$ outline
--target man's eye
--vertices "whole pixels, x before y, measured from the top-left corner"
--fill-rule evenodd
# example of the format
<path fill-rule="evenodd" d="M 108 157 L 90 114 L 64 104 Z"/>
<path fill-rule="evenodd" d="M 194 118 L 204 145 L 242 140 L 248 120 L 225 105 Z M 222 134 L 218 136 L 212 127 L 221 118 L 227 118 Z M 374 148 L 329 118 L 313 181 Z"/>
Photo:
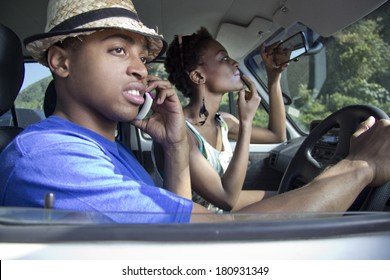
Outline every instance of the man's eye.
<path fill-rule="evenodd" d="M 224 57 L 223 56 L 222 61 L 229 61 L 230 57 L 228 56 Z"/>
<path fill-rule="evenodd" d="M 124 48 L 115 48 L 110 52 L 114 52 L 113 53 L 118 55 L 123 54 L 125 54 L 125 52 Z"/>
<path fill-rule="evenodd" d="M 146 64 L 147 62 L 147 57 L 142 57 L 140 58 L 143 63 Z"/>

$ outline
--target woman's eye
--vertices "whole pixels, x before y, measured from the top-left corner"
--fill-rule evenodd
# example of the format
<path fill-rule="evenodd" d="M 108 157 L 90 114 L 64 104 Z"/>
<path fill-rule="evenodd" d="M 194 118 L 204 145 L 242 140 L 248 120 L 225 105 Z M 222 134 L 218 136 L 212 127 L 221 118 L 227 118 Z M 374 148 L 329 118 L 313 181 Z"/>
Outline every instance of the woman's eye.
<path fill-rule="evenodd" d="M 229 61 L 230 57 L 228 56 L 224 57 L 223 56 L 222 61 Z"/>

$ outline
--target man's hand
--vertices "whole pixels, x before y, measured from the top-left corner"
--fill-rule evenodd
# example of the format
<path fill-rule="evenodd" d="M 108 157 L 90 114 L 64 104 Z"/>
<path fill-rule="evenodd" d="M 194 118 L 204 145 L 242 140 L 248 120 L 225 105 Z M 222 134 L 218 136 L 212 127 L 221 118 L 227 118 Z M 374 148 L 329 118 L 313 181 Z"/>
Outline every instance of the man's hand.
<path fill-rule="evenodd" d="M 375 121 L 375 117 L 370 117 L 359 126 L 358 130 L 353 135 L 351 139 L 350 152 L 347 158 L 356 161 L 362 161 L 367 163 L 372 172 L 372 179 L 370 185 L 377 186 L 382 185 L 390 180 L 390 157 L 389 153 L 390 147 L 390 120 L 383 120 Z"/>
<path fill-rule="evenodd" d="M 164 154 L 164 188 L 181 196 L 191 200 L 191 185 L 189 167 L 189 154 L 185 119 L 182 107 L 176 92 L 168 81 L 164 81 L 155 77 L 149 76 L 146 91 L 150 91 L 155 90 L 156 94 L 152 107 L 153 113 L 150 118 L 143 120 L 134 120 L 133 124 L 137 126 L 147 133 L 157 142 L 162 146 Z"/>
<path fill-rule="evenodd" d="M 150 75 L 148 78 L 148 85 L 146 89 L 148 92 L 155 90 L 156 94 L 153 102 L 152 109 L 154 112 L 150 118 L 142 120 L 134 120 L 132 124 L 140 128 L 147 133 L 157 142 L 164 146 L 174 145 L 183 141 L 187 141 L 186 136 L 185 119 L 180 101 L 173 87 L 169 82 Z"/>

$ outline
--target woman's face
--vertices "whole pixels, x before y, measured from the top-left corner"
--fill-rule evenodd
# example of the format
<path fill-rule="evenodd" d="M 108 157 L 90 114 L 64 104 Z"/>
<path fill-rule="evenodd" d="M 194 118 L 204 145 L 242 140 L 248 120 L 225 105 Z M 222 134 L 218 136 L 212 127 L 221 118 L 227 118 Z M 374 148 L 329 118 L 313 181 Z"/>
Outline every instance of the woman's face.
<path fill-rule="evenodd" d="M 201 64 L 199 67 L 201 68 L 206 80 L 205 84 L 210 92 L 220 93 L 224 93 L 233 91 L 237 91 L 243 88 L 243 84 L 241 80 L 240 74 L 237 62 L 230 58 L 226 50 L 220 43 L 215 40 L 211 40 L 208 45 L 204 51 L 204 53 L 201 57 Z"/>

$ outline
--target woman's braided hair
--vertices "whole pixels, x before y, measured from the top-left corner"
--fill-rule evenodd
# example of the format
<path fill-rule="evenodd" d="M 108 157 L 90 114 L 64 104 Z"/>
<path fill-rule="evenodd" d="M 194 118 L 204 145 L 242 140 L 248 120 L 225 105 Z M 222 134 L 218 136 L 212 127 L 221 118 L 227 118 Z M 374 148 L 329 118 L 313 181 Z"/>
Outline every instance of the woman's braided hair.
<path fill-rule="evenodd" d="M 190 98 L 193 94 L 193 90 L 192 83 L 188 75 L 188 73 L 195 69 L 201 62 L 201 57 L 205 48 L 210 41 L 214 40 L 213 38 L 206 28 L 201 27 L 197 32 L 187 36 L 181 36 L 182 42 L 180 47 L 178 35 L 175 37 L 169 46 L 166 54 L 165 65 L 166 72 L 168 73 L 168 80 L 185 96 Z"/>

